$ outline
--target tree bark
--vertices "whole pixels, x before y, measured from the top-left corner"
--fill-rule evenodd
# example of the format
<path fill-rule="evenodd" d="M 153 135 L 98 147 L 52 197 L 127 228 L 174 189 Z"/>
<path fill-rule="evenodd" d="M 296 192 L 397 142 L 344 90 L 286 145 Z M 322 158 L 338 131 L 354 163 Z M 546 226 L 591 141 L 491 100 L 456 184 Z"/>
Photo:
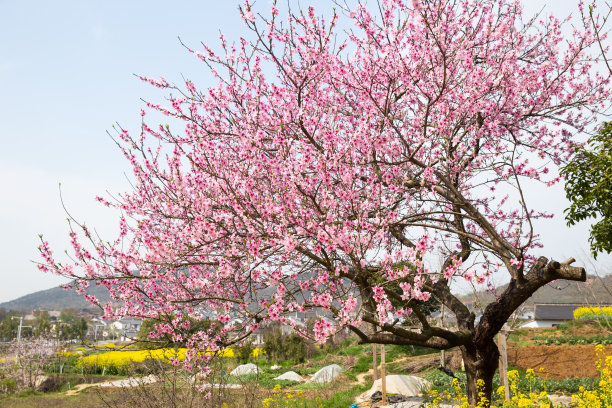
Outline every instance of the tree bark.
<path fill-rule="evenodd" d="M 460 348 L 464 362 L 467 379 L 467 393 L 468 401 L 471 406 L 475 406 L 480 402 L 479 393 L 489 400 L 483 406 L 489 406 L 491 401 L 493 382 L 493 377 L 497 369 L 499 357 L 499 352 L 495 343 L 491 341 L 480 347 L 473 345 L 469 345 L 461 346 Z M 479 380 L 482 380 L 479 387 Z"/>

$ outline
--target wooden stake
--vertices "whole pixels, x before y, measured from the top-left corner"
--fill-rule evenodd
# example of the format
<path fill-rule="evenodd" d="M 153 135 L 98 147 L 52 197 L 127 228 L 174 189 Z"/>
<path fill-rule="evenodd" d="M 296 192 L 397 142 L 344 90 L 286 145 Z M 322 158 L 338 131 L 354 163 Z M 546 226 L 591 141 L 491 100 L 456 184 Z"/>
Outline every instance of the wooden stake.
<path fill-rule="evenodd" d="M 383 343 L 381 346 L 381 378 L 382 398 L 381 403 L 385 404 L 387 403 L 386 386 L 386 373 L 385 352 L 385 346 Z"/>
<path fill-rule="evenodd" d="M 445 309 L 445 305 L 443 304 L 441 309 L 441 313 L 440 324 L 443 329 L 444 327 L 444 319 Z M 445 350 L 441 350 L 441 358 L 440 365 L 443 367 L 445 367 Z"/>
<path fill-rule="evenodd" d="M 375 344 L 373 344 L 373 381 L 376 381 L 378 378 L 378 371 L 377 352 L 377 345 Z"/>
<path fill-rule="evenodd" d="M 498 335 L 498 340 L 500 352 L 499 371 L 500 381 L 500 385 L 505 386 L 505 396 L 506 400 L 510 400 L 509 385 L 507 374 L 508 370 L 507 353 L 507 345 L 506 341 L 507 331 L 506 329 L 502 329 Z"/>

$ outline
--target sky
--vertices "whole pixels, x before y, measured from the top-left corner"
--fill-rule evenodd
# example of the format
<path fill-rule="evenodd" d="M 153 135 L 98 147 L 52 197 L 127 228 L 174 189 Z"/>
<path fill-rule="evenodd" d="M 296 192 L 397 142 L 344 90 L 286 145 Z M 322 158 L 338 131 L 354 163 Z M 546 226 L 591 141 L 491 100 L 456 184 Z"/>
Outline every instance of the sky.
<path fill-rule="evenodd" d="M 201 42 L 216 46 L 220 29 L 228 39 L 235 39 L 246 33 L 236 7 L 241 3 L 235 0 L 175 1 L 171 3 L 158 1 L 16 1 L 0 0 L 0 165 L 0 303 L 63 283 L 61 278 L 39 272 L 34 262 L 38 260 L 39 234 L 43 234 L 57 253 L 68 248 L 66 211 L 110 240 L 116 232 L 117 214 L 95 202 L 94 196 L 129 191 L 129 168 L 109 135 L 116 124 L 136 133 L 139 128 L 142 99 L 163 102 L 164 93 L 141 82 L 134 75 L 163 76 L 170 82 L 181 82 L 182 77 L 192 79 L 201 90 L 214 84 L 205 66 L 185 50 L 177 38 L 195 49 Z M 594 265 L 588 259 L 588 222 L 568 229 L 561 213 L 568 205 L 561 186 L 546 190 L 535 189 L 529 193 L 557 218 L 536 225 L 545 245 L 545 255 L 561 261 L 572 255 L 587 264 L 589 271 L 612 271 L 612 256 L 601 256 Z M 524 0 L 525 15 L 530 15 L 542 9 L 562 17 L 577 12 L 577 1 L 567 0 Z M 331 0 L 320 0 L 314 2 L 300 1 L 303 7 L 312 4 L 321 12 L 332 10 Z M 270 0 L 258 0 L 257 6 L 266 7 Z M 60 198 L 60 183 L 65 210 Z"/>

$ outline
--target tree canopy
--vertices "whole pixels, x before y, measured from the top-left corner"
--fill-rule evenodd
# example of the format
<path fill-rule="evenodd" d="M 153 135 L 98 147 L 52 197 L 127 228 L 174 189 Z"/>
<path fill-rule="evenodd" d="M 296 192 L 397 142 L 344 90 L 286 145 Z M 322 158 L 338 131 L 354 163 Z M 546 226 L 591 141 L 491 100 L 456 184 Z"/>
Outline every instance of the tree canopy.
<path fill-rule="evenodd" d="M 562 173 L 566 178 L 565 189 L 567 198 L 572 203 L 566 211 L 566 219 L 569 225 L 574 225 L 578 222 L 592 218 L 598 220 L 591 227 L 589 240 L 592 254 L 595 259 L 598 253 L 612 253 L 612 122 L 605 122 L 601 128 L 589 141 L 587 145 L 578 147 L 576 152 L 571 161 L 563 168 Z"/>
<path fill-rule="evenodd" d="M 41 241 L 42 269 L 74 279 L 73 287 L 95 304 L 99 302 L 83 290 L 92 282 L 106 286 L 121 308 L 104 305 L 106 318 L 125 316 L 162 320 L 151 333 L 153 338 L 169 335 L 193 349 L 216 350 L 245 340 L 265 322 L 276 321 L 292 326 L 298 334 L 323 341 L 342 327 L 349 327 L 363 342 L 411 344 L 441 349 L 460 347 L 465 361 L 470 402 L 477 399 L 476 380 L 483 379 L 485 396 L 490 394 L 498 353 L 493 338 L 513 311 L 538 288 L 555 279 L 585 280 L 585 269 L 546 258 L 532 220 L 552 216 L 523 192 L 524 181 L 549 186 L 561 181 L 553 170 L 570 157 L 576 136 L 592 123 L 609 99 L 608 78 L 592 69 L 598 58 L 588 51 L 597 40 L 586 20 L 566 39 L 562 33 L 562 22 L 555 18 L 523 20 L 520 3 L 500 0 L 381 0 L 372 10 L 359 2 L 338 8 L 325 17 L 312 8 L 281 12 L 276 3 L 260 17 L 247 1 L 239 11 L 252 35 L 232 43 L 222 36 L 220 48 L 186 49 L 207 64 L 218 85 L 201 91 L 191 80 L 176 85 L 164 79 L 140 78 L 171 93 L 167 104 L 147 102 L 139 135 L 119 128 L 118 144 L 133 167 L 134 189 L 115 200 L 100 198 L 100 202 L 121 209 L 120 235 L 111 243 L 98 239 L 86 226 L 71 224 L 73 262 L 58 264 L 47 241 Z M 491 277 L 506 273 L 511 281 L 499 298 L 487 306 L 480 321 L 449 289 L 453 279 L 491 286 Z M 419 306 L 433 296 L 458 318 L 455 329 L 432 325 Z M 203 316 L 212 312 L 221 329 L 186 334 L 184 316 Z M 296 323 L 289 314 L 310 309 L 321 311 L 312 333 Z M 206 364 L 208 356 L 192 352 L 183 364 Z M 421 324 L 418 331 L 402 326 L 401 321 L 410 314 Z M 169 123 L 157 124 L 151 112 L 167 115 Z M 352 28 L 337 29 L 340 22 Z"/>

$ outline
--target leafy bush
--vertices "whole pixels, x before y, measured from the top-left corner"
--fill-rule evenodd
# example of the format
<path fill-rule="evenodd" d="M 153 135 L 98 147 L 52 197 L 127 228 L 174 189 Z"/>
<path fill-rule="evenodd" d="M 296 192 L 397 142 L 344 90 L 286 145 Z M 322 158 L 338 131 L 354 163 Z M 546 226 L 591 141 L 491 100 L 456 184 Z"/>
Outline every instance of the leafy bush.
<path fill-rule="evenodd" d="M 238 360 L 242 363 L 247 363 L 251 358 L 255 349 L 253 346 L 252 342 L 248 341 L 249 342 L 246 342 L 236 350 L 236 356 Z"/>
<path fill-rule="evenodd" d="M 1 378 L 0 381 L 0 394 L 11 394 L 15 392 L 17 388 L 17 385 L 14 378 Z"/>
<path fill-rule="evenodd" d="M 275 361 L 285 361 L 290 360 L 302 363 L 306 358 L 311 356 L 316 353 L 314 345 L 307 343 L 305 339 L 294 333 L 287 335 L 283 334 L 279 328 L 264 335 L 264 345 L 263 349 L 268 359 Z"/>
<path fill-rule="evenodd" d="M 572 345 L 576 344 L 581 345 L 588 344 L 599 345 L 597 344 L 606 345 L 612 345 L 612 336 L 597 335 L 588 337 L 582 336 L 576 336 L 572 335 L 570 336 L 536 336 L 533 338 L 535 345 L 557 345 L 568 344 Z"/>

